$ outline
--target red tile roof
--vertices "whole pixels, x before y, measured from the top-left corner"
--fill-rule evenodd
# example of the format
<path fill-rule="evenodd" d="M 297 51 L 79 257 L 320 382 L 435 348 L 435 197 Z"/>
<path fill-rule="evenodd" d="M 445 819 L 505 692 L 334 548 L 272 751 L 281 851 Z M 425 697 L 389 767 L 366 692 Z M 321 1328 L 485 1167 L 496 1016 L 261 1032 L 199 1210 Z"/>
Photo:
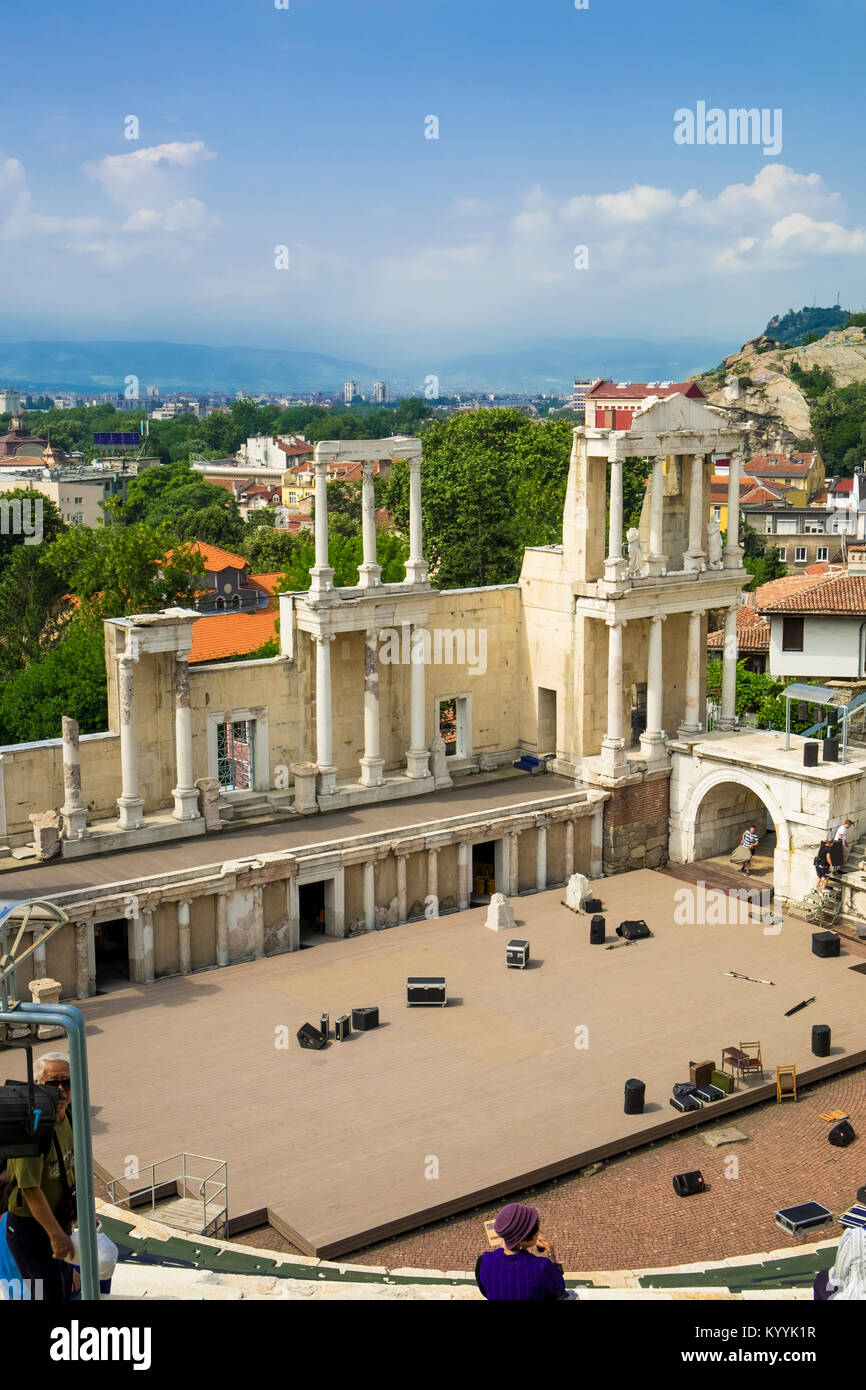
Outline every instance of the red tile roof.
<path fill-rule="evenodd" d="M 200 555 L 204 563 L 206 572 L 221 571 L 228 568 L 239 570 L 249 567 L 249 562 L 242 556 L 204 542 L 196 541 L 190 543 L 192 550 Z M 168 552 L 170 557 L 173 552 Z"/>
<path fill-rule="evenodd" d="M 744 605 L 737 609 L 737 621 L 736 625 L 738 650 L 754 652 L 769 651 L 770 637 L 770 623 L 758 615 L 752 606 Z M 710 650 L 722 649 L 724 642 L 724 629 L 722 628 L 708 635 L 707 646 Z"/>
<path fill-rule="evenodd" d="M 853 492 L 853 478 L 847 477 L 834 477 L 827 480 L 829 488 L 833 493 L 844 494 L 849 494 Z"/>
<path fill-rule="evenodd" d="M 277 590 L 277 584 L 283 580 L 284 576 L 281 572 L 268 572 L 249 576 L 248 586 L 259 590 L 270 595 L 276 594 Z"/>
<path fill-rule="evenodd" d="M 755 476 L 769 476 L 798 478 L 807 476 L 818 456 L 812 451 L 811 453 L 794 453 L 790 455 L 779 453 L 759 455 L 749 461 L 747 465 L 748 471 Z"/>
<path fill-rule="evenodd" d="M 288 456 L 293 457 L 313 456 L 315 446 L 311 443 L 299 444 L 288 444 L 278 441 L 278 448 Z"/>
<path fill-rule="evenodd" d="M 636 383 L 630 382 L 621 384 L 607 380 L 597 382 L 587 393 L 587 399 L 641 400 L 651 396 L 663 398 L 679 393 L 694 398 L 705 399 L 705 394 L 699 385 L 693 381 L 663 384 Z"/>
<path fill-rule="evenodd" d="M 741 494 L 741 503 L 748 505 L 760 505 L 775 504 L 782 501 L 781 494 L 754 481 L 748 490 Z"/>
<path fill-rule="evenodd" d="M 809 582 L 798 590 L 774 599 L 759 601 L 759 607 L 762 612 L 780 613 L 840 614 L 866 617 L 866 575 L 849 575 L 845 573 L 832 573 L 819 577 L 809 576 Z"/>
<path fill-rule="evenodd" d="M 245 655 L 257 649 L 276 634 L 276 624 L 280 615 L 276 609 L 268 608 L 252 613 L 235 612 L 201 617 L 192 626 L 192 648 L 189 659 L 191 664 L 222 659 L 237 655 Z"/>

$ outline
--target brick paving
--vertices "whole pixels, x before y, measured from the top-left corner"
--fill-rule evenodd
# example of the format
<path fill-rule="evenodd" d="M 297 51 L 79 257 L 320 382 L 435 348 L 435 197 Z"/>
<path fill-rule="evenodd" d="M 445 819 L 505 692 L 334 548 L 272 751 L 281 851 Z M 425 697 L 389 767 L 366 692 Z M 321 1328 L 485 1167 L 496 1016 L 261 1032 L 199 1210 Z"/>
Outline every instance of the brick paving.
<path fill-rule="evenodd" d="M 540 1208 L 546 1233 L 554 1239 L 557 1257 L 566 1269 L 578 1271 L 652 1267 L 712 1260 L 806 1244 L 841 1233 L 836 1223 L 791 1237 L 774 1224 L 775 1210 L 806 1200 L 819 1200 L 837 1215 L 855 1200 L 856 1189 L 866 1182 L 866 1151 L 861 1137 L 846 1149 L 833 1148 L 825 1138 L 831 1126 L 819 1118 L 822 1111 L 841 1110 L 849 1114 L 857 1134 L 866 1136 L 866 1068 L 860 1068 L 802 1091 L 798 1102 L 767 1103 L 716 1123 L 732 1124 L 748 1137 L 747 1141 L 712 1149 L 700 1137 L 709 1125 L 606 1162 L 593 1176 L 572 1175 L 513 1195 Z M 470 1270 L 486 1244 L 481 1222 L 495 1215 L 501 1201 L 348 1255 L 351 1263 L 403 1267 Z M 704 1195 L 678 1199 L 670 1182 L 674 1173 L 700 1168 L 710 1188 Z M 248 1245 L 298 1253 L 271 1228 L 234 1238 Z M 726 1161 L 738 1159 L 739 1177 L 725 1177 Z"/>

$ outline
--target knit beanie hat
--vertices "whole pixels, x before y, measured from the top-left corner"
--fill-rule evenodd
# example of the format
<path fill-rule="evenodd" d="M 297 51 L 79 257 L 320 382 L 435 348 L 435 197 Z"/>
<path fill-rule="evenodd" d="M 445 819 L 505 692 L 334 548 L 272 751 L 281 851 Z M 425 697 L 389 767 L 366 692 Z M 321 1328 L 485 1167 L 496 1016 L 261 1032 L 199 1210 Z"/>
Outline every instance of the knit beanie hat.
<path fill-rule="evenodd" d="M 530 1206 L 518 1203 L 510 1203 L 499 1212 L 494 1222 L 495 1231 L 509 1249 L 513 1249 L 529 1237 L 538 1224 L 538 1211 Z"/>

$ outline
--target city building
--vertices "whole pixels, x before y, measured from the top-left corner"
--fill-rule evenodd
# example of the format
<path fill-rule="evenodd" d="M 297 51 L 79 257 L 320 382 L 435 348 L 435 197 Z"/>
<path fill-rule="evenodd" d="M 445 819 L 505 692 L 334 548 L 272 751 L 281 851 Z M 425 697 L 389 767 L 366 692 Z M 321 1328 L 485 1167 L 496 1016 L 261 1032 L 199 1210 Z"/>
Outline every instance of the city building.
<path fill-rule="evenodd" d="M 22 458 L 41 458 L 49 443 L 47 438 L 33 436 L 27 427 L 23 425 L 21 415 L 15 414 L 12 419 L 9 431 L 4 435 L 0 435 L 0 464 Z"/>
<path fill-rule="evenodd" d="M 847 566 L 818 575 L 802 576 L 800 584 L 770 592 L 772 585 L 763 586 L 758 595 L 758 611 L 770 624 L 770 675 L 775 678 L 861 679 L 866 676 L 866 543 L 854 542 L 849 545 Z"/>
<path fill-rule="evenodd" d="M 390 384 L 386 381 L 374 381 L 372 389 L 372 399 L 374 403 L 379 404 L 390 402 Z"/>
<path fill-rule="evenodd" d="M 343 392 L 343 399 L 345 404 L 350 404 L 355 397 L 360 397 L 361 393 L 361 383 L 357 380 L 351 380 L 344 383 Z"/>
<path fill-rule="evenodd" d="M 0 413 L 10 413 L 17 416 L 20 412 L 22 402 L 23 398 L 20 392 L 12 388 L 0 389 Z"/>
<path fill-rule="evenodd" d="M 705 400 L 705 395 L 700 386 L 694 381 L 675 383 L 669 381 L 645 383 L 621 382 L 597 380 L 585 394 L 585 423 L 587 428 L 603 428 L 617 430 L 629 430 L 638 415 L 656 401 L 675 395 L 682 395 L 688 399 Z"/>
<path fill-rule="evenodd" d="M 586 404 L 586 398 L 589 391 L 595 382 L 591 379 L 575 379 L 573 383 L 573 388 L 571 397 L 569 403 L 572 410 L 579 411 L 584 411 Z"/>

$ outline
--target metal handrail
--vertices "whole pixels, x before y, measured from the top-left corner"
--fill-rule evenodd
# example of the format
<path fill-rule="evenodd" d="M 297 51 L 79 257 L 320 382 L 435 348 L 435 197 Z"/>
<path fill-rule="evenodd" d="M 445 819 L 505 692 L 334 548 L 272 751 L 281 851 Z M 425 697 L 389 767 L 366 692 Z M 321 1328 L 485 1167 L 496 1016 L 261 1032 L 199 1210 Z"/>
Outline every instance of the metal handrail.
<path fill-rule="evenodd" d="M 188 1182 L 198 1182 L 198 1194 L 202 1199 L 203 1234 L 227 1215 L 227 1164 L 225 1160 L 217 1161 L 211 1171 L 201 1180 L 194 1179 L 188 1172 L 188 1160 L 196 1160 L 204 1162 L 214 1162 L 209 1156 L 200 1155 L 182 1151 L 142 1166 L 134 1177 L 123 1176 L 107 1180 L 106 1184 L 112 1204 L 120 1206 L 127 1205 L 146 1191 L 148 1184 L 138 1185 L 124 1197 L 117 1197 L 117 1185 L 128 1186 L 139 1181 L 149 1170 L 150 1176 L 151 1211 L 156 1209 L 156 1167 L 180 1161 L 181 1172 L 180 1179 L 183 1196 L 187 1195 Z M 225 1171 L 225 1181 L 217 1186 L 215 1193 L 208 1195 L 205 1189 L 220 1169 Z M 208 1207 L 219 1198 L 224 1193 L 225 1202 L 212 1218 L 208 1214 Z"/>

